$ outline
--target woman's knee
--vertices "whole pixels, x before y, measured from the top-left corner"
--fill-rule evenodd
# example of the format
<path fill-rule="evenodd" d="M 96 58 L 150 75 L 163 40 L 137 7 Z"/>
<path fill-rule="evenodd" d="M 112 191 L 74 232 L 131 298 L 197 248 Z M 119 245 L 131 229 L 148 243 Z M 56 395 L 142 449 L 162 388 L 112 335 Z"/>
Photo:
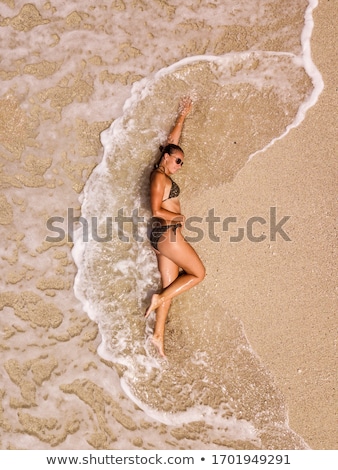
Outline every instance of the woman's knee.
<path fill-rule="evenodd" d="M 199 282 L 203 281 L 204 277 L 205 279 L 206 274 L 206 270 L 203 264 L 202 265 L 199 271 L 199 275 L 198 276 Z"/>
<path fill-rule="evenodd" d="M 196 284 L 200 283 L 205 278 L 206 272 L 204 265 L 201 262 L 201 264 L 192 274 L 195 276 L 196 280 Z"/>

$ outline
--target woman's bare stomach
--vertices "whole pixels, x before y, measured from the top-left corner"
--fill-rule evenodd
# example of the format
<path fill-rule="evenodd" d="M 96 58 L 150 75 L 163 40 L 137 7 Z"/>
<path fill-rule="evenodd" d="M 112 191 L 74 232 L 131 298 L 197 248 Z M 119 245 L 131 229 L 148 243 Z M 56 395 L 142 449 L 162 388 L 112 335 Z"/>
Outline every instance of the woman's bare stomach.
<path fill-rule="evenodd" d="M 162 225 L 167 224 L 178 222 L 183 222 L 182 217 L 180 204 L 178 199 L 176 198 L 172 198 L 174 199 L 164 201 L 162 204 L 162 208 L 172 213 L 173 213 L 173 216 L 169 218 L 165 219 L 158 219 L 162 221 L 161 223 Z M 177 214 L 176 218 L 174 214 Z"/>

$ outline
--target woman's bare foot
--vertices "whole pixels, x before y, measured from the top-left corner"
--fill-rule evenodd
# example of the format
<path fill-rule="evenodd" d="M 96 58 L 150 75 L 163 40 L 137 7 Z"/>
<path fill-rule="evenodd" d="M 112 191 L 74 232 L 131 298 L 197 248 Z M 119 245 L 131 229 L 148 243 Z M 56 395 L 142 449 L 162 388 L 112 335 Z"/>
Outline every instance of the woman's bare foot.
<path fill-rule="evenodd" d="M 164 343 L 163 338 L 157 338 L 153 336 L 151 339 L 153 345 L 154 345 L 161 357 L 166 358 L 166 356 L 164 352 Z"/>
<path fill-rule="evenodd" d="M 161 298 L 159 294 L 153 294 L 151 301 L 151 302 L 145 313 L 145 317 L 147 318 L 150 314 L 150 313 L 158 308 L 163 300 Z"/>

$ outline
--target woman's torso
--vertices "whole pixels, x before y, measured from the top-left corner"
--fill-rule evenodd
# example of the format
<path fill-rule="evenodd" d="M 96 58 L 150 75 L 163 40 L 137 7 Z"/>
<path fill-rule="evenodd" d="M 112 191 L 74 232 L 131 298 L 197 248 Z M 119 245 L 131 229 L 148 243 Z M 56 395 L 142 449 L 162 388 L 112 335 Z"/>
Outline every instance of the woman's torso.
<path fill-rule="evenodd" d="M 170 176 L 166 175 L 165 184 L 162 203 L 161 206 L 164 209 L 175 214 L 180 215 L 181 213 L 181 209 L 180 205 L 179 196 L 180 190 L 177 184 L 172 180 Z M 167 219 L 159 219 L 162 225 L 170 223 L 171 221 Z"/>

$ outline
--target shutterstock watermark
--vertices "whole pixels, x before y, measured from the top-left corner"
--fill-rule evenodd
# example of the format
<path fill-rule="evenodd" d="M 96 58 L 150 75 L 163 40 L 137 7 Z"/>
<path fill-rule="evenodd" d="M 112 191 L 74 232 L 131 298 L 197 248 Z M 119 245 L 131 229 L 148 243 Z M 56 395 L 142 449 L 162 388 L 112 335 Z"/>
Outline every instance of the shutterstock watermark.
<path fill-rule="evenodd" d="M 74 208 L 68 208 L 67 217 L 55 216 L 48 219 L 46 225 L 48 231 L 54 234 L 44 238 L 48 242 L 74 241 L 74 232 L 81 229 L 82 242 L 87 242 L 91 240 L 98 242 L 109 242 L 116 236 L 121 242 L 142 242 L 147 239 L 151 228 L 155 228 L 160 226 L 159 222 L 149 221 L 144 215 L 140 215 L 140 208 L 135 208 L 131 212 L 121 207 L 115 216 L 101 217 L 92 216 L 89 220 L 82 216 L 74 216 Z M 185 239 L 190 243 L 198 242 L 206 237 L 213 242 L 220 242 L 225 235 L 230 243 L 238 243 L 245 239 L 255 243 L 260 243 L 266 240 L 271 241 L 276 241 L 278 237 L 285 241 L 292 241 L 284 227 L 291 216 L 283 216 L 277 219 L 277 206 L 269 207 L 269 216 L 265 217 L 256 215 L 249 218 L 244 222 L 240 222 L 238 216 L 229 216 L 223 217 L 216 215 L 214 209 L 209 209 L 205 217 L 197 216 L 188 217 L 184 223 L 184 231 Z"/>

